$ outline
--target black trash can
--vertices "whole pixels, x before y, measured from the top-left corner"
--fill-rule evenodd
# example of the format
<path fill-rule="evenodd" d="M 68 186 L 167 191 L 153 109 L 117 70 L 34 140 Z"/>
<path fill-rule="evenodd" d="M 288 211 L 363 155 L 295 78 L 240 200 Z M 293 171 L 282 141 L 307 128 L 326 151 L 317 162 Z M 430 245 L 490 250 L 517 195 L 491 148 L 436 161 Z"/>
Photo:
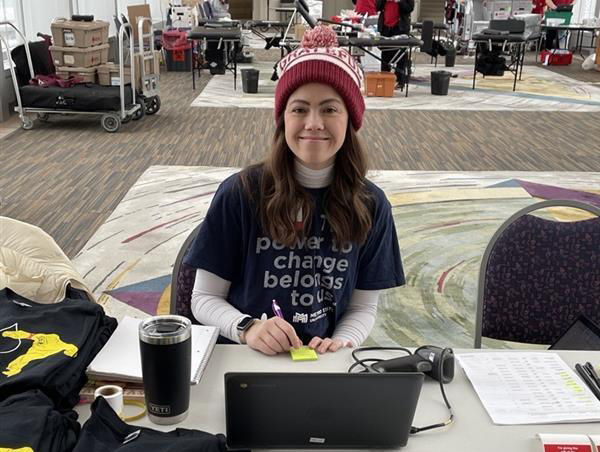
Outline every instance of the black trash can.
<path fill-rule="evenodd" d="M 258 91 L 259 70 L 255 69 L 241 69 L 243 93 L 257 93 Z"/>
<path fill-rule="evenodd" d="M 431 94 L 436 95 L 447 95 L 448 93 L 450 78 L 453 74 L 451 72 L 440 70 L 436 71 L 431 71 Z"/>
<path fill-rule="evenodd" d="M 445 62 L 445 66 L 448 67 L 454 67 L 456 58 L 456 48 L 452 47 L 450 47 L 446 49 Z"/>

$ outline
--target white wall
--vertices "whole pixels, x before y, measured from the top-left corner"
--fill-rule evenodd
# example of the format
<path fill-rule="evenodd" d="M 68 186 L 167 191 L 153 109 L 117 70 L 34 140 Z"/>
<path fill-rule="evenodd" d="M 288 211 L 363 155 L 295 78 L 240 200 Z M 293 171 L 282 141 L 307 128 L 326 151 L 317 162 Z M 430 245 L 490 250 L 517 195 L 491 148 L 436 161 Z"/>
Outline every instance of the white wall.
<path fill-rule="evenodd" d="M 94 19 L 107 21 L 110 25 L 109 32 L 110 35 L 116 35 L 116 29 L 113 18 L 115 11 L 115 5 L 114 0 L 104 0 L 100 1 L 96 0 L 75 0 L 73 3 L 77 14 L 86 15 L 94 15 Z"/>
<path fill-rule="evenodd" d="M 70 0 L 27 0 L 22 2 L 23 8 L 24 28 L 28 39 L 32 40 L 36 40 L 36 34 L 39 32 L 46 34 L 50 34 L 50 24 L 53 19 L 57 17 L 70 17 L 71 13 Z"/>

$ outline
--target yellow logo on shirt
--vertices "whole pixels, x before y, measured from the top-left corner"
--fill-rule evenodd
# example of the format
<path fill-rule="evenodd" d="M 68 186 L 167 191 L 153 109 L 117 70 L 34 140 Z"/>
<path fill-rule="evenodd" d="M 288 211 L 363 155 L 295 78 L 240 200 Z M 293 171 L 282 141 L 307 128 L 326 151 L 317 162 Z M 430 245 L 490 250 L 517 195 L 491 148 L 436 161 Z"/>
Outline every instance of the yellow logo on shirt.
<path fill-rule="evenodd" d="M 17 449 L 0 447 L 0 452 L 34 452 L 34 450 L 30 447 L 22 447 Z"/>
<path fill-rule="evenodd" d="M 78 347 L 69 343 L 63 342 L 57 334 L 35 333 L 31 333 L 20 330 L 13 331 L 9 330 L 1 332 L 3 337 L 12 338 L 18 340 L 31 340 L 32 344 L 25 354 L 18 357 L 9 363 L 7 367 L 2 373 L 8 377 L 16 375 L 20 373 L 26 365 L 35 360 L 43 359 L 49 356 L 62 352 L 67 356 L 74 357 L 78 351 Z M 0 452 L 4 450 L 0 448 Z"/>

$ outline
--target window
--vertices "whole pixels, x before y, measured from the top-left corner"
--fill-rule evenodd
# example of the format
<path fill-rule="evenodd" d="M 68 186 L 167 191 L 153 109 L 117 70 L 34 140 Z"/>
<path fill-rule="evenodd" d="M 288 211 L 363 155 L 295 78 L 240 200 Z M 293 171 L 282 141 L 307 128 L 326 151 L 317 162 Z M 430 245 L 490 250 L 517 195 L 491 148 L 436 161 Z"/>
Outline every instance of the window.
<path fill-rule="evenodd" d="M 8 21 L 14 24 L 17 28 L 22 29 L 22 25 L 20 22 L 20 14 L 18 8 L 18 0 L 0 0 L 0 22 Z M 8 68 L 8 56 L 11 49 L 22 43 L 15 30 L 11 26 L 2 25 L 0 28 L 0 32 L 2 36 L 9 43 L 9 49 L 5 49 L 3 44 L 0 46 L 2 49 L 2 68 Z"/>
<path fill-rule="evenodd" d="M 583 19 L 587 19 L 595 17 L 596 1 L 598 0 L 577 0 L 574 5 L 574 12 L 573 16 L 572 23 L 581 23 Z"/>

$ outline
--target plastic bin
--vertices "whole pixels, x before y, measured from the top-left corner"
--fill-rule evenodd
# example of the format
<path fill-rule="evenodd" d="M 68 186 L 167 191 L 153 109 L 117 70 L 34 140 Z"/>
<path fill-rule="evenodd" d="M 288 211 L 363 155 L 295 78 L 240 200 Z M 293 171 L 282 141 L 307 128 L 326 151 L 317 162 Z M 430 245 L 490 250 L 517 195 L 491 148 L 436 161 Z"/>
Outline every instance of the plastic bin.
<path fill-rule="evenodd" d="M 450 78 L 452 74 L 451 72 L 441 70 L 439 71 L 431 71 L 431 95 L 447 95 L 448 93 Z"/>
<path fill-rule="evenodd" d="M 191 71 L 192 67 L 192 52 L 191 48 L 176 48 L 172 49 L 165 49 L 165 60 L 167 71 L 178 71 L 180 72 Z"/>
<path fill-rule="evenodd" d="M 250 93 L 254 94 L 258 92 L 259 70 L 255 69 L 242 69 L 241 71 L 243 92 L 246 93 Z"/>
<path fill-rule="evenodd" d="M 571 51 L 560 49 L 556 49 L 552 50 L 542 50 L 540 53 L 540 62 L 544 65 L 570 65 L 572 62 L 573 55 Z"/>
<path fill-rule="evenodd" d="M 102 45 L 85 48 L 71 47 L 50 46 L 49 50 L 50 50 L 54 64 L 57 67 L 61 66 L 80 67 L 91 67 L 106 63 L 108 60 L 108 56 L 109 44 L 104 44 Z"/>
<path fill-rule="evenodd" d="M 56 19 L 51 25 L 51 29 L 54 45 L 61 47 L 75 47 L 84 48 L 101 45 L 108 43 L 109 22 L 99 20 L 88 22 L 67 20 L 63 19 Z"/>
<path fill-rule="evenodd" d="M 445 62 L 445 66 L 448 67 L 454 67 L 456 58 L 456 48 L 452 47 L 446 49 Z"/>
<path fill-rule="evenodd" d="M 545 12 L 545 19 L 563 19 L 563 22 L 559 25 L 569 25 L 572 17 L 572 12 L 564 11 L 559 11 L 549 10 Z"/>
<path fill-rule="evenodd" d="M 396 76 L 394 74 L 387 72 L 367 72 L 365 75 L 365 91 L 367 96 L 372 97 L 372 96 L 379 97 L 393 97 L 396 80 Z"/>
<path fill-rule="evenodd" d="M 82 82 L 87 83 L 96 83 L 96 67 L 92 67 L 88 68 L 82 67 L 81 68 L 64 66 L 62 67 L 56 67 L 56 75 L 64 79 L 68 79 L 70 76 L 74 76 L 80 78 Z"/>

